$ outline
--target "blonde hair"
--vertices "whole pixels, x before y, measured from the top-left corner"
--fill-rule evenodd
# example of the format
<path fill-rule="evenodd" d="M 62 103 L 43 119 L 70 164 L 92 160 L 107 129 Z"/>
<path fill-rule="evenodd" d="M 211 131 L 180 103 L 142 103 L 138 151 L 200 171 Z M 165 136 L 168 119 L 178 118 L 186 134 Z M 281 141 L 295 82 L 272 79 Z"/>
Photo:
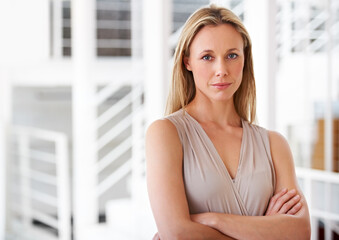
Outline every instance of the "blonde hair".
<path fill-rule="evenodd" d="M 241 34 L 244 44 L 244 59 L 243 77 L 242 82 L 235 94 L 233 99 L 236 110 L 240 117 L 252 123 L 255 121 L 256 113 L 256 91 L 253 67 L 252 54 L 252 47 L 250 38 L 248 33 L 241 21 L 235 14 L 226 8 L 218 7 L 214 5 L 209 5 L 211 6 L 199 9 L 191 15 L 185 24 L 182 31 L 175 51 L 174 64 L 172 74 L 172 81 L 166 107 L 166 114 L 170 114 L 182 108 L 183 108 L 192 101 L 195 96 L 196 91 L 192 72 L 188 71 L 185 66 L 183 61 L 184 57 L 189 57 L 190 53 L 190 46 L 195 36 L 204 26 L 211 25 L 230 24 Z"/>

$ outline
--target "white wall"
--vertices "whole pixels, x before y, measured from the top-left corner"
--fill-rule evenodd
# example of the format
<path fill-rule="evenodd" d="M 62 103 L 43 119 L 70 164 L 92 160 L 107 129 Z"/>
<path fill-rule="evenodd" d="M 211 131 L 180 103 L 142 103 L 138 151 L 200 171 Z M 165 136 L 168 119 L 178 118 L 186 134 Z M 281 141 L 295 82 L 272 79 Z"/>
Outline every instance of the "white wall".
<path fill-rule="evenodd" d="M 8 4 L 7 10 L 9 14 L 10 27 L 9 31 L 10 35 L 5 37 L 7 37 L 7 46 L 6 50 L 10 53 L 5 55 L 11 57 L 7 60 L 14 64 L 26 61 L 37 61 L 46 60 L 49 56 L 50 39 L 49 26 L 49 1 L 43 0 L 36 0 L 32 1 L 22 0 L 10 0 L 11 4 Z"/>

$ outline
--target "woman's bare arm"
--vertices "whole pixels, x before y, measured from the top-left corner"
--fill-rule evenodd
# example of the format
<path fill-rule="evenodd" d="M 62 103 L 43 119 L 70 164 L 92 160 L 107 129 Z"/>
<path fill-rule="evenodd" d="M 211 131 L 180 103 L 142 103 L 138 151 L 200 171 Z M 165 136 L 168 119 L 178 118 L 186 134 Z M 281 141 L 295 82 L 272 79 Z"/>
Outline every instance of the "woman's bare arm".
<path fill-rule="evenodd" d="M 146 136 L 146 150 L 147 172 L 147 178 L 148 192 L 154 217 L 158 228 L 158 234 L 161 240 L 171 239 L 193 239 L 197 240 L 202 239 L 233 239 L 208 226 L 198 223 L 192 221 L 190 217 L 184 186 L 182 174 L 182 161 L 183 157 L 182 146 L 175 126 L 168 120 L 158 120 L 151 125 L 148 130 Z"/>
<path fill-rule="evenodd" d="M 277 201 L 272 203 L 268 210 L 272 212 L 266 216 L 244 216 L 214 213 L 206 213 L 195 215 L 191 218 L 195 221 L 214 228 L 236 239 L 298 239 L 310 239 L 310 227 L 308 207 L 304 197 L 298 186 L 291 152 L 287 142 L 280 134 L 273 132 L 269 132 L 270 137 L 271 151 L 276 173 L 276 195 L 285 188 L 290 189 L 285 195 L 290 194 L 291 198 L 285 199 L 281 196 L 276 198 Z M 284 204 L 293 201 L 289 209 Z M 301 199 L 292 199 L 297 196 Z M 295 188 L 295 194 L 293 191 Z"/>

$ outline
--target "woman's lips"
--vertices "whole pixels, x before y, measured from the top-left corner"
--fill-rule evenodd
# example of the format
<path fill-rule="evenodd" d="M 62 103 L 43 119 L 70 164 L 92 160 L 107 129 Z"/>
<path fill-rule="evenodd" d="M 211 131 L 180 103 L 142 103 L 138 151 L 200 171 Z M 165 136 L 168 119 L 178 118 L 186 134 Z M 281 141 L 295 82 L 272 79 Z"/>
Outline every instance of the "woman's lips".
<path fill-rule="evenodd" d="M 216 84 L 212 84 L 212 86 L 220 90 L 228 88 L 231 84 L 232 83 L 214 83 Z"/>

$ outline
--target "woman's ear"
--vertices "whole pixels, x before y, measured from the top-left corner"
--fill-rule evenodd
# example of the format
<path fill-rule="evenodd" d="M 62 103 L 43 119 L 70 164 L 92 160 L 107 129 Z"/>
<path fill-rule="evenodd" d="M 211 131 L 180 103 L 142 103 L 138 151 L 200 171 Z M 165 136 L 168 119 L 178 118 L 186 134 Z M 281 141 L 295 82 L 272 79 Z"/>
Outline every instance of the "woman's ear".
<path fill-rule="evenodd" d="M 189 61 L 189 57 L 184 57 L 183 62 L 184 60 L 184 64 L 186 68 L 188 71 L 192 71 Z"/>

